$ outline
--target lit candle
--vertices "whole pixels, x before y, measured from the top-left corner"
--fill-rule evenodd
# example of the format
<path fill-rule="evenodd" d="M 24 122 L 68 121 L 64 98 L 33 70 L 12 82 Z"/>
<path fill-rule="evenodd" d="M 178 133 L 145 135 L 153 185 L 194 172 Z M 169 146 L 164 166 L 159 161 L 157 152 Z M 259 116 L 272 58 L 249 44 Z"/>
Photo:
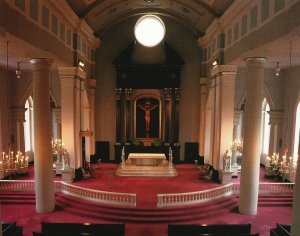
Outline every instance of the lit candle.
<path fill-rule="evenodd" d="M 2 155 L 2 160 L 4 160 L 5 156 L 5 152 L 3 152 Z"/>

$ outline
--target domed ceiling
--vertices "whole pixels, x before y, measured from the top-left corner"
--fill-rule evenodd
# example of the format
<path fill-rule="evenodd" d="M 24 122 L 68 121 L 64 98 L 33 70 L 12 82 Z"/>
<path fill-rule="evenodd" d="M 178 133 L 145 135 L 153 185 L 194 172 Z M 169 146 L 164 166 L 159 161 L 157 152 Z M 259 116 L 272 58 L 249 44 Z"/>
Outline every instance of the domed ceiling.
<path fill-rule="evenodd" d="M 221 16 L 228 7 L 232 4 L 234 0 L 75 0 L 67 0 L 68 3 L 73 10 L 79 17 L 84 19 L 90 26 L 93 30 L 96 36 L 102 37 L 110 28 L 121 21 L 133 16 L 138 16 L 147 13 L 154 13 L 174 20 L 186 26 L 197 36 L 201 36 L 205 34 L 205 30 L 215 18 Z"/>

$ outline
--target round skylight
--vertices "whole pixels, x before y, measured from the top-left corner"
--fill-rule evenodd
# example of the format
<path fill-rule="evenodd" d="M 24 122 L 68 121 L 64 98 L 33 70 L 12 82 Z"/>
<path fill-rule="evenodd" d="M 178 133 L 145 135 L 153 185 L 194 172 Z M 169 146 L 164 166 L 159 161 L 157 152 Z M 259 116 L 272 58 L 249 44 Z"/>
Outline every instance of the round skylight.
<path fill-rule="evenodd" d="M 160 43 L 163 39 L 165 34 L 165 27 L 163 21 L 158 17 L 154 15 L 146 15 L 142 17 L 137 21 L 137 22 L 134 29 L 135 36 L 138 42 L 143 45 L 147 47 L 151 47 L 155 46 Z"/>

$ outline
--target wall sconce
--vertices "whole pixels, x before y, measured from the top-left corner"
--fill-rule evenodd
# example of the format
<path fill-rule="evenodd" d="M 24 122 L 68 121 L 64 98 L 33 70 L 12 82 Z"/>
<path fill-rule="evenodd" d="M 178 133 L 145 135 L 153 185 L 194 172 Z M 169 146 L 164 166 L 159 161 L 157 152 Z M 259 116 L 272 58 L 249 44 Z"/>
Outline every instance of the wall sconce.
<path fill-rule="evenodd" d="M 275 69 L 275 75 L 278 76 L 279 76 L 280 72 L 279 62 L 278 61 Z"/>
<path fill-rule="evenodd" d="M 218 65 L 218 61 L 216 60 L 215 59 L 212 63 L 213 68 L 217 66 Z"/>
<path fill-rule="evenodd" d="M 85 65 L 83 61 L 79 60 L 78 63 L 79 68 L 83 70 Z"/>
<path fill-rule="evenodd" d="M 17 78 L 20 79 L 21 77 L 22 72 L 21 71 L 20 66 L 20 62 L 18 62 L 18 65 L 16 71 L 15 70 Z"/>

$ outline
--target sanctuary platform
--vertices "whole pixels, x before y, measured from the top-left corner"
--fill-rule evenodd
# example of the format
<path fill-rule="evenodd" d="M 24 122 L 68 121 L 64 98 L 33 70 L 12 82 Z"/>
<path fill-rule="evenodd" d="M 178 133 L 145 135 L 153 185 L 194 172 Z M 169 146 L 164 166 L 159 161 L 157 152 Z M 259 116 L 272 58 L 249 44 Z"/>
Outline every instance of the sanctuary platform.
<path fill-rule="evenodd" d="M 173 177 L 177 176 L 177 172 L 175 167 L 173 163 L 167 160 L 164 153 L 130 153 L 127 160 L 122 162 L 116 172 L 116 175 L 121 176 L 134 176 L 155 177 Z"/>

